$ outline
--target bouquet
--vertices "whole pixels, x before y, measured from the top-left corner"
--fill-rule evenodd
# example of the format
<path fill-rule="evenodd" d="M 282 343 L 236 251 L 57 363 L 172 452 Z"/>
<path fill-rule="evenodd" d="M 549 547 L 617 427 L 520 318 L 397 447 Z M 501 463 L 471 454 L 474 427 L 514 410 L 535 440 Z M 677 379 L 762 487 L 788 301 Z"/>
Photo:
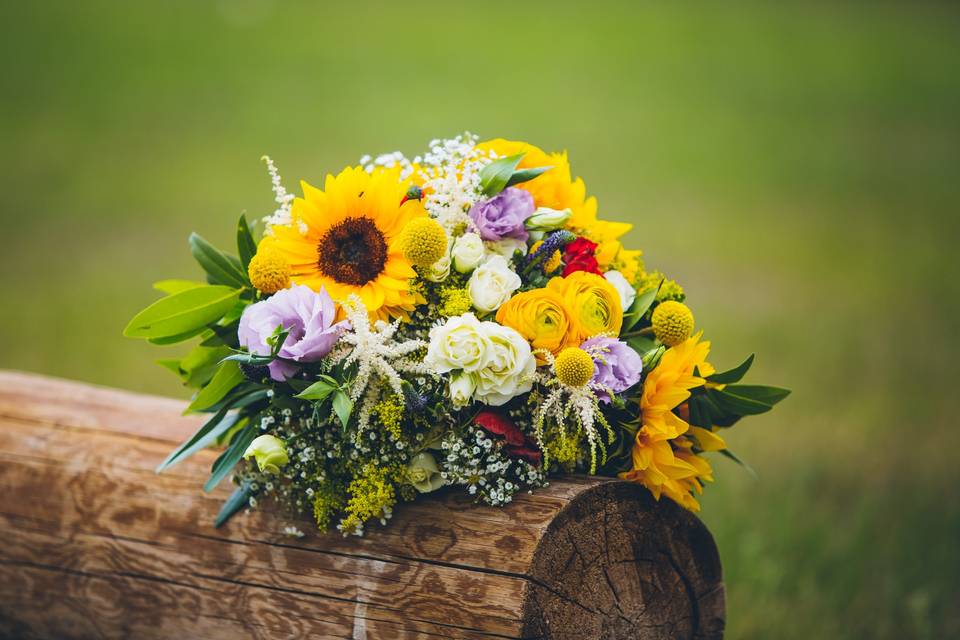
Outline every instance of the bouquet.
<path fill-rule="evenodd" d="M 205 447 L 223 446 L 204 489 L 210 491 L 231 475 L 236 488 L 217 518 L 216 527 L 240 510 L 270 499 L 297 514 L 311 514 L 319 529 L 361 535 L 369 522 L 386 524 L 397 504 L 446 487 L 464 491 L 483 504 L 506 505 L 518 491 L 533 491 L 558 474 L 583 473 L 624 478 L 695 511 L 705 482 L 714 480 L 707 454 L 714 452 L 737 461 L 721 434 L 744 416 L 766 412 L 789 393 L 781 388 L 739 384 L 754 358 L 721 373 L 707 360 L 710 350 L 677 282 L 645 266 L 639 251 L 620 244 L 631 224 L 598 218 L 598 202 L 572 174 L 566 153 L 548 153 L 528 143 L 498 139 L 483 142 L 467 134 L 430 143 L 428 153 L 410 159 L 399 153 L 364 158 L 315 186 L 303 181 L 299 198 L 287 192 L 271 159 L 265 158 L 278 208 L 262 222 L 261 240 L 242 215 L 236 230 L 237 254 L 224 253 L 194 233 L 189 240 L 191 252 L 206 274 L 205 281 L 163 280 L 154 287 L 166 295 L 133 317 L 124 334 L 160 345 L 200 340 L 185 356 L 159 361 L 196 392 L 186 411 L 209 415 L 197 432 L 160 463 L 159 472 Z"/>

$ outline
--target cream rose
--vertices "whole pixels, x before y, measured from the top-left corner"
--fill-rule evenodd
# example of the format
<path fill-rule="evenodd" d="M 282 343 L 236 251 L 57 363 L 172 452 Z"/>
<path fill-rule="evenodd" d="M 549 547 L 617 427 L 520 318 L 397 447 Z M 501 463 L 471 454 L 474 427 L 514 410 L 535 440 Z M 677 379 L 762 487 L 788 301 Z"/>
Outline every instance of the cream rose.
<path fill-rule="evenodd" d="M 453 245 L 452 252 L 452 257 L 454 268 L 461 273 L 469 273 L 478 267 L 482 262 L 486 254 L 486 250 L 483 241 L 479 235 L 475 233 L 467 233 L 457 238 Z"/>
<path fill-rule="evenodd" d="M 487 404 L 495 406 L 503 405 L 514 397 L 530 391 L 536 366 L 536 361 L 525 338 L 515 330 L 492 322 L 483 322 L 483 328 L 491 345 L 490 359 L 486 366 L 477 372 L 476 398 Z"/>
<path fill-rule="evenodd" d="M 477 372 L 488 364 L 491 353 L 491 343 L 479 320 L 471 312 L 460 316 L 451 317 L 443 324 L 435 327 L 430 331 L 428 348 L 424 363 L 437 373 L 447 373 L 451 371 Z"/>
<path fill-rule="evenodd" d="M 468 283 L 468 290 L 474 307 L 481 312 L 489 313 L 494 311 L 507 301 L 522 284 L 521 279 L 510 267 L 505 257 L 497 255 L 489 258 L 473 272 Z"/>

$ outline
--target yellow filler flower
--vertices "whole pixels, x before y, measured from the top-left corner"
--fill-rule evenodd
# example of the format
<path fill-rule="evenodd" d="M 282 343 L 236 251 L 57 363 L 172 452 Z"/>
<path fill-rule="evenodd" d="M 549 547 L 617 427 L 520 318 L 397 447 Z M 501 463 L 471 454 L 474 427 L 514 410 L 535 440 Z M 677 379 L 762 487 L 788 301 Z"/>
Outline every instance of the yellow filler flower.
<path fill-rule="evenodd" d="M 317 292 L 323 287 L 336 301 L 343 301 L 353 294 L 358 296 L 372 316 L 380 318 L 407 317 L 417 300 L 409 281 L 417 275 L 403 250 L 402 233 L 409 221 L 428 215 L 418 200 L 403 201 L 411 182 L 400 180 L 400 169 L 378 170 L 371 174 L 358 167 L 345 169 L 337 176 L 328 175 L 322 191 L 302 181 L 303 197 L 293 200 L 291 225 L 273 226 L 273 234 L 260 243 L 280 252 L 290 265 L 293 283 L 308 285 Z"/>

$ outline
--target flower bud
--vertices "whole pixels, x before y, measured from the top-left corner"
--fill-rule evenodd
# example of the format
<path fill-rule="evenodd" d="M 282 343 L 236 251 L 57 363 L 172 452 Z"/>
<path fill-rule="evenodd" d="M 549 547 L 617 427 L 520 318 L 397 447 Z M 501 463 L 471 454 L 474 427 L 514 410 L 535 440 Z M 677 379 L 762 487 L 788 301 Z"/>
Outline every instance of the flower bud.
<path fill-rule="evenodd" d="M 477 383 L 475 376 L 468 373 L 461 373 L 451 377 L 449 388 L 451 401 L 456 409 L 465 406 L 471 402 L 476 389 Z"/>
<path fill-rule="evenodd" d="M 485 256 L 485 247 L 483 241 L 479 235 L 475 233 L 467 233 L 455 240 L 452 249 L 451 254 L 454 267 L 459 273 L 468 273 L 474 270 L 483 260 Z"/>
<path fill-rule="evenodd" d="M 262 435 L 253 440 L 242 456 L 246 458 L 254 457 L 261 472 L 265 472 L 278 475 L 280 468 L 290 462 L 284 441 L 272 435 Z"/>
<path fill-rule="evenodd" d="M 421 452 L 412 458 L 406 469 L 408 478 L 411 484 L 421 493 L 428 493 L 436 490 L 444 486 L 446 482 L 440 474 L 439 468 L 433 455 L 428 452 Z"/>
<path fill-rule="evenodd" d="M 620 296 L 621 300 L 622 309 L 625 313 L 630 309 L 636 297 L 636 289 L 627 280 L 620 271 L 612 270 L 603 274 L 603 277 L 614 286 Z"/>
<path fill-rule="evenodd" d="M 545 207 L 540 207 L 535 210 L 534 214 L 525 221 L 525 225 L 528 230 L 535 231 L 549 231 L 562 228 L 572 216 L 572 211 L 569 209 L 557 210 Z"/>

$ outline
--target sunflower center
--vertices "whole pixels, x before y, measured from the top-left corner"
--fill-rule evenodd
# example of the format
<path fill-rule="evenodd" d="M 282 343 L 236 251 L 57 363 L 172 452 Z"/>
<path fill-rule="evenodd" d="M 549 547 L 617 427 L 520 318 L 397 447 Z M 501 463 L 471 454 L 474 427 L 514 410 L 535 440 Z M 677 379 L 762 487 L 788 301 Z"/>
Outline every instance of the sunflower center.
<path fill-rule="evenodd" d="M 365 217 L 349 218 L 330 228 L 318 244 L 318 265 L 321 272 L 339 282 L 355 286 L 361 286 L 373 280 L 383 271 L 387 257 L 387 246 L 384 236 L 372 219 Z"/>

